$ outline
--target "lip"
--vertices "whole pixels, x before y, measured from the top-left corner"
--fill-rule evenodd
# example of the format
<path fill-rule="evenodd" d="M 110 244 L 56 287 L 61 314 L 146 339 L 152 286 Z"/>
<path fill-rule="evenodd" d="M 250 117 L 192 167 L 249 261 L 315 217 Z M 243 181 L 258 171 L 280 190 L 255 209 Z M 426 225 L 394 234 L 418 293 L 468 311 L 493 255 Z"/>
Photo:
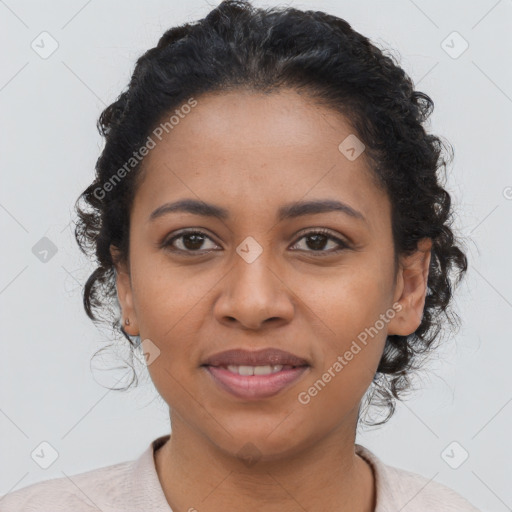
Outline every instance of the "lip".
<path fill-rule="evenodd" d="M 283 350 L 275 348 L 269 348 L 252 351 L 240 348 L 238 349 L 232 349 L 214 354 L 205 359 L 202 364 L 204 366 L 211 366 L 215 367 L 231 365 L 246 365 L 250 366 L 269 365 L 309 366 L 311 364 L 305 359 Z"/>
<path fill-rule="evenodd" d="M 233 373 L 223 367 L 206 365 L 205 368 L 216 384 L 225 391 L 238 398 L 251 401 L 272 397 L 299 380 L 310 368 L 309 366 L 300 366 L 282 370 L 278 372 L 266 375 L 258 375 L 246 376 Z"/>
<path fill-rule="evenodd" d="M 305 359 L 289 352 L 275 348 L 267 348 L 254 351 L 238 348 L 220 352 L 206 358 L 201 366 L 204 367 L 213 380 L 222 390 L 226 391 L 232 395 L 245 400 L 257 400 L 274 396 L 300 379 L 310 368 L 310 363 Z M 227 370 L 227 365 L 242 366 L 282 365 L 286 367 L 280 371 L 266 375 L 240 375 Z"/>

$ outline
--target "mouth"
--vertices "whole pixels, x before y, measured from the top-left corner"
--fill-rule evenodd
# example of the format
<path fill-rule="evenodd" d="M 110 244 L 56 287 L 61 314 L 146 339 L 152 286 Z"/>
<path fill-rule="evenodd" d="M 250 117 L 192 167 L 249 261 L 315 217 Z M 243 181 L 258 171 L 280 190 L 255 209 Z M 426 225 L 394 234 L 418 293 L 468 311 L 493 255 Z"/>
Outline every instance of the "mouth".
<path fill-rule="evenodd" d="M 257 400 L 274 396 L 297 381 L 309 370 L 311 365 L 304 359 L 290 353 L 277 349 L 266 349 L 258 351 L 249 351 L 241 349 L 235 349 L 216 354 L 208 358 L 202 365 L 219 388 L 232 395 L 245 400 Z"/>

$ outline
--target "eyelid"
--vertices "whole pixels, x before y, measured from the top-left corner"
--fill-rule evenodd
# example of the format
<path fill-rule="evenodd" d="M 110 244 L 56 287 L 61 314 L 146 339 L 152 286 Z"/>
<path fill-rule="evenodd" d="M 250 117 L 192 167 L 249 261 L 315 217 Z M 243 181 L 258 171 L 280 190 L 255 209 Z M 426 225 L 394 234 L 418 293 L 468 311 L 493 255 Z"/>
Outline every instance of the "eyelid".
<path fill-rule="evenodd" d="M 316 227 L 311 227 L 297 233 L 295 241 L 292 245 L 295 245 L 302 239 L 308 236 L 319 234 L 325 236 L 328 240 L 333 241 L 338 245 L 337 249 L 325 251 L 315 251 L 311 250 L 307 251 L 301 251 L 303 252 L 326 256 L 334 254 L 338 254 L 341 252 L 352 248 L 352 242 L 346 239 L 347 238 L 337 234 L 335 234 L 327 228 L 322 227 L 314 228 Z"/>
<path fill-rule="evenodd" d="M 339 248 L 334 250 L 324 251 L 321 250 L 317 251 L 312 250 L 306 251 L 298 251 L 322 255 L 336 254 L 340 252 L 351 248 L 352 242 L 343 237 L 333 233 L 328 228 L 322 227 L 310 227 L 298 232 L 294 237 L 294 241 L 292 246 L 296 245 L 302 238 L 318 234 L 322 235 L 338 244 Z M 187 234 L 195 234 L 202 235 L 209 239 L 217 245 L 220 245 L 210 236 L 205 228 L 185 228 L 174 233 L 170 236 L 164 237 L 163 241 L 157 244 L 159 248 L 168 250 L 174 253 L 179 253 L 193 255 L 204 255 L 218 249 L 200 250 L 195 251 L 189 250 L 173 249 L 169 249 L 172 245 L 173 241 Z"/>
<path fill-rule="evenodd" d="M 348 238 L 343 235 L 334 232 L 328 228 L 322 227 L 310 227 L 300 231 L 295 236 L 301 238 L 306 235 L 313 234 L 321 234 L 347 245 L 347 246 L 351 244 L 351 242 Z"/>
<path fill-rule="evenodd" d="M 157 246 L 160 248 L 166 249 L 171 246 L 171 244 L 174 240 L 178 239 L 182 236 L 186 235 L 195 234 L 203 235 L 205 237 L 209 239 L 217 245 L 220 245 L 215 240 L 208 232 L 205 228 L 185 228 L 172 233 L 170 235 L 164 237 L 162 241 L 157 243 Z M 185 252 L 194 253 L 192 252 L 200 253 L 200 251 L 186 251 L 175 249 L 174 252 Z"/>

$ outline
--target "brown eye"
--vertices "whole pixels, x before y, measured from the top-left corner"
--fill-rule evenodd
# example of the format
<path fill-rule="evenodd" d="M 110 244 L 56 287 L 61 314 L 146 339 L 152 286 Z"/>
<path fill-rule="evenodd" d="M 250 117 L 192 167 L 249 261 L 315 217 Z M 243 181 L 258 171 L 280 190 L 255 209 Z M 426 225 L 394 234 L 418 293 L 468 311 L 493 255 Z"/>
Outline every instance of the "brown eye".
<path fill-rule="evenodd" d="M 161 248 L 174 253 L 182 253 L 188 255 L 201 255 L 210 252 L 218 247 L 208 235 L 201 231 L 195 230 L 189 231 L 181 232 L 166 240 L 161 244 Z M 295 243 L 295 248 L 302 239 L 306 241 L 303 248 L 299 248 L 300 251 L 317 253 L 320 255 L 327 255 L 336 253 L 349 248 L 349 244 L 339 238 L 334 236 L 329 231 L 322 229 L 306 232 Z M 213 243 L 214 247 L 204 247 L 207 241 Z"/>
<path fill-rule="evenodd" d="M 302 235 L 299 241 L 303 239 L 306 240 L 305 249 L 299 249 L 308 252 L 316 252 L 329 254 L 336 253 L 349 248 L 348 244 L 342 240 L 334 236 L 328 231 L 321 229 L 322 230 L 311 231 Z M 335 248 L 330 250 L 325 250 L 325 247 L 329 245 L 330 241 L 332 246 L 333 244 Z M 298 242 L 296 242 L 295 247 Z"/>
<path fill-rule="evenodd" d="M 186 232 L 182 232 L 163 242 L 161 247 L 174 252 L 188 252 L 190 253 L 197 252 L 209 251 L 213 249 L 204 247 L 206 239 L 214 242 L 206 234 L 200 231 L 188 231 Z"/>

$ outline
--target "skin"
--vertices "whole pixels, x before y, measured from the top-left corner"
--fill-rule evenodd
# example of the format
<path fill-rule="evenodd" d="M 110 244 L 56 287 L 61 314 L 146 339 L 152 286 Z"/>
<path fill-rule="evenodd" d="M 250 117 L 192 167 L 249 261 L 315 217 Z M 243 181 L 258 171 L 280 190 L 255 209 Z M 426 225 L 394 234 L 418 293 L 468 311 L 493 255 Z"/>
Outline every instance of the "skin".
<path fill-rule="evenodd" d="M 135 195 L 131 213 L 129 262 L 116 262 L 118 297 L 128 333 L 151 341 L 161 352 L 148 366 L 153 383 L 170 408 L 172 437 L 155 455 L 156 468 L 165 495 L 173 510 L 223 511 L 239 509 L 270 512 L 344 510 L 367 512 L 375 510 L 375 478 L 369 465 L 354 452 L 359 405 L 375 374 L 388 334 L 411 335 L 420 324 L 426 292 L 431 240 L 422 240 L 416 253 L 402 258 L 395 274 L 391 226 L 391 206 L 386 193 L 375 185 L 365 153 L 350 162 L 337 147 L 354 130 L 346 118 L 289 89 L 267 95 L 246 91 L 210 94 L 197 98 L 199 104 L 149 153 L 144 162 L 144 177 Z M 308 360 L 312 365 L 299 381 L 272 397 L 251 402 L 236 398 L 218 387 L 201 365 L 207 356 L 231 348 L 257 349 L 278 347 Z M 366 328 L 373 326 L 381 314 L 393 309 L 393 303 L 402 307 L 368 343 L 308 404 L 298 403 L 297 394 L 308 390 Z M 336 198 L 364 215 L 364 221 L 340 212 L 324 212 L 277 222 L 277 208 L 293 201 Z M 163 204 L 187 197 L 226 208 L 231 216 L 226 221 L 177 211 L 149 221 L 150 213 Z M 187 257 L 158 244 L 183 228 L 198 228 L 206 234 L 202 245 L 183 237 L 174 241 L 174 248 L 203 254 Z M 250 235 L 263 249 L 259 257 L 249 264 L 235 250 Z M 329 252 L 339 247 L 331 238 L 316 244 L 306 234 L 322 227 L 351 245 L 338 253 Z M 257 461 L 251 465 L 237 453 L 250 441 L 257 449 Z"/>

